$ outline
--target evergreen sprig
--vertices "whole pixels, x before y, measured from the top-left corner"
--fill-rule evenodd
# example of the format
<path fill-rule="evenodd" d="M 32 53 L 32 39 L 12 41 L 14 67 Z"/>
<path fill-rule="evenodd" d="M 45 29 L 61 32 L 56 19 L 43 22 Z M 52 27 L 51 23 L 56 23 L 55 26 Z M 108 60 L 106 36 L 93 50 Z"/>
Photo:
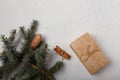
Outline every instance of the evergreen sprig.
<path fill-rule="evenodd" d="M 49 52 L 48 46 L 45 40 L 42 40 L 39 45 L 35 50 L 32 50 L 30 47 L 31 42 L 35 36 L 38 25 L 38 21 L 35 20 L 31 23 L 30 28 L 27 29 L 23 26 L 19 28 L 19 32 L 16 31 L 18 30 L 12 30 L 9 37 L 4 36 L 6 35 L 1 35 L 0 38 L 3 43 L 4 43 L 3 48 L 3 52 L 2 50 L 0 58 L 2 62 L 2 65 L 0 67 L 0 80 L 55 80 L 54 73 L 55 73 L 60 70 L 63 65 L 63 63 L 62 61 L 58 61 L 49 69 L 46 67 L 48 66 L 46 60 L 47 56 L 48 58 Z M 17 33 L 17 37 L 16 35 Z M 18 49 L 19 47 L 19 51 Z"/>

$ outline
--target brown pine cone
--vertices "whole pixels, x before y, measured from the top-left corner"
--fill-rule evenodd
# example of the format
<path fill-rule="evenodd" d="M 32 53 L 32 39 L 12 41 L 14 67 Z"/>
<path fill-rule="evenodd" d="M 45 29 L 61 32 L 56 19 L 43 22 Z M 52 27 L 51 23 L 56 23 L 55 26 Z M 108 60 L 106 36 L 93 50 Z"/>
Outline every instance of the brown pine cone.
<path fill-rule="evenodd" d="M 31 49 L 36 49 L 40 43 L 40 42 L 42 39 L 42 34 L 37 34 L 33 39 L 30 46 Z"/>

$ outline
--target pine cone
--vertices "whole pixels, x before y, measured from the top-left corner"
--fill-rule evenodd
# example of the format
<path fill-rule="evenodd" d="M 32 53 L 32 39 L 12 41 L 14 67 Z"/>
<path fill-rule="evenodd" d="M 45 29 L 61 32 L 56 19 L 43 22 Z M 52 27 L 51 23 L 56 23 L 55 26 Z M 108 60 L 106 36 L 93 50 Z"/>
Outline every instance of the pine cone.
<path fill-rule="evenodd" d="M 42 39 L 42 34 L 37 34 L 33 39 L 30 46 L 31 49 L 36 49 L 40 43 L 40 42 Z"/>

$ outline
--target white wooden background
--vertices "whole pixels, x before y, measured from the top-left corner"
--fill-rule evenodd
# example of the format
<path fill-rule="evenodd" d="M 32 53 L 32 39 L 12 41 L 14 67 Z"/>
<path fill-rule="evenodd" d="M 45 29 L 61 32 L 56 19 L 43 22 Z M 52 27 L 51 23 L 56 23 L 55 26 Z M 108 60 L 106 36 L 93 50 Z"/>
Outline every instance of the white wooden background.
<path fill-rule="evenodd" d="M 24 26 L 28 27 L 33 19 L 37 19 L 40 23 L 40 27 L 38 28 L 38 32 L 43 34 L 46 39 L 47 39 L 49 46 L 49 47 L 53 53 L 54 54 L 50 54 L 51 57 L 49 58 L 50 60 L 49 64 L 51 65 L 57 60 L 61 60 L 60 56 L 56 55 L 52 49 L 54 48 L 56 44 L 60 46 L 65 50 L 72 56 L 71 60 L 64 60 L 65 65 L 63 69 L 57 73 L 56 74 L 55 76 L 57 80 L 120 80 L 120 0 L 0 0 L 0 34 L 4 34 L 8 36 L 10 31 L 13 29 L 18 29 L 18 27 L 23 26 Z M 87 32 L 89 32 L 98 43 L 100 47 L 101 47 L 105 54 L 109 59 L 110 60 L 110 64 L 103 69 L 98 73 L 94 75 L 93 76 L 89 74 L 83 65 L 79 60 L 75 54 L 71 49 L 69 46 L 70 43 L 78 37 Z M 0 50 L 1 52 L 2 48 L 0 45 Z"/>

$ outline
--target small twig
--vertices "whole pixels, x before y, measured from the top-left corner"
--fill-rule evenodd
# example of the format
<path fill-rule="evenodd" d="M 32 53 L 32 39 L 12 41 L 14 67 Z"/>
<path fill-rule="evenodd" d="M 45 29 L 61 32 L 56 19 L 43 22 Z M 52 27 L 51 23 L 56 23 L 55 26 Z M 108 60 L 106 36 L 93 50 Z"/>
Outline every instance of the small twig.
<path fill-rule="evenodd" d="M 42 70 L 35 65 L 34 64 L 30 64 L 31 68 L 32 66 L 33 68 L 38 70 L 47 77 L 48 77 L 49 80 L 54 80 L 56 79 L 52 77 L 43 70 Z"/>

